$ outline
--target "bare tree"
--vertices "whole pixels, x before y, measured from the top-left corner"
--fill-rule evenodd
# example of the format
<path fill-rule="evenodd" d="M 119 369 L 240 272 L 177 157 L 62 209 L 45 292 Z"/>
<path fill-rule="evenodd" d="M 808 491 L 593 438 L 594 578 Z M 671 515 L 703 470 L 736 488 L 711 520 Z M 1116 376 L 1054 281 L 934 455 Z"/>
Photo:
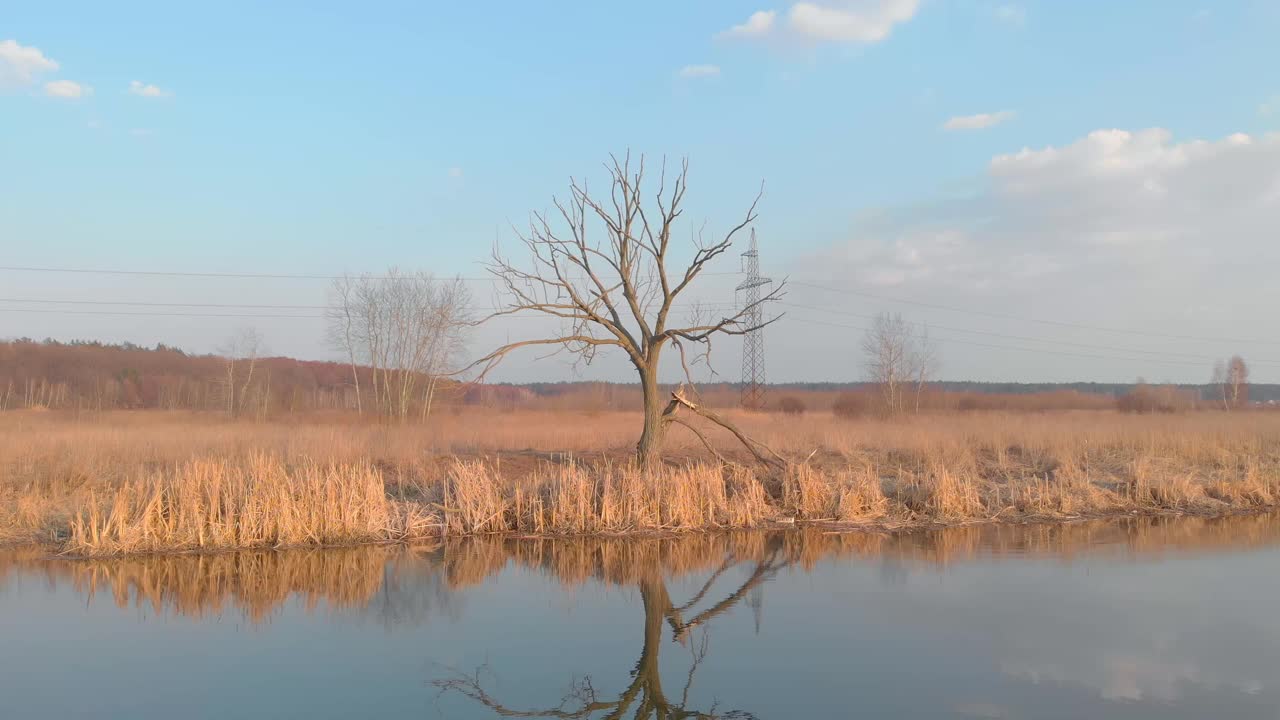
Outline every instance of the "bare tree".
<path fill-rule="evenodd" d="M 1230 409 L 1229 396 L 1230 398 L 1229 389 L 1227 365 L 1224 361 L 1220 360 L 1215 362 L 1211 378 L 1211 385 L 1215 387 L 1223 406 L 1223 409 Z"/>
<path fill-rule="evenodd" d="M 432 682 L 442 693 L 454 693 L 469 698 L 499 717 L 602 718 L 624 718 L 667 720 L 691 719 L 708 720 L 735 718 L 745 720 L 756 716 L 740 710 L 721 711 L 714 707 L 702 711 L 691 707 L 690 694 L 697 671 L 708 650 L 708 625 L 714 619 L 735 607 L 792 563 L 775 537 L 766 556 L 754 564 L 746 578 L 737 588 L 714 604 L 702 609 L 717 580 L 741 562 L 732 556 L 726 559 L 687 602 L 677 606 L 669 593 L 666 581 L 658 569 L 642 573 L 638 582 L 644 617 L 641 651 L 632 671 L 630 683 L 617 694 L 605 697 L 596 690 L 589 675 L 574 682 L 557 707 L 529 709 L 502 704 L 484 684 L 484 666 L 469 674 L 458 673 Z M 693 638 L 695 629 L 702 628 L 701 642 L 691 646 L 692 658 L 678 699 L 664 687 L 661 669 L 661 653 L 664 637 L 664 624 L 670 628 L 671 639 L 684 644 Z"/>
<path fill-rule="evenodd" d="M 1241 356 L 1236 355 L 1225 361 L 1220 360 L 1215 363 L 1212 376 L 1211 382 L 1215 387 L 1224 408 L 1228 410 L 1242 407 L 1248 404 L 1248 390 L 1249 368 Z"/>
<path fill-rule="evenodd" d="M 903 386 L 913 381 L 912 356 L 913 352 L 911 327 L 900 314 L 881 313 L 874 319 L 872 327 L 866 331 L 862 341 L 865 367 L 869 380 L 878 387 L 886 414 L 895 414 L 903 410 Z"/>
<path fill-rule="evenodd" d="M 878 388 L 884 412 L 891 415 L 906 411 L 911 401 L 909 394 L 914 396 L 913 409 L 918 414 L 923 390 L 934 377 L 941 362 L 940 350 L 929 334 L 927 326 L 922 326 L 919 330 L 899 314 L 881 313 L 874 319 L 872 327 L 865 332 L 862 342 L 864 363 L 869 380 Z"/>
<path fill-rule="evenodd" d="M 332 305 L 328 313 L 330 344 L 347 354 L 356 387 L 358 408 L 362 409 L 359 379 L 361 363 L 369 367 L 373 407 L 386 416 L 407 420 L 417 411 L 424 420 L 429 415 L 440 377 L 447 374 L 462 352 L 469 320 L 470 293 L 460 277 L 443 282 L 426 273 L 405 273 L 393 268 L 384 276 L 343 277 L 335 282 L 331 294 Z"/>
<path fill-rule="evenodd" d="M 913 344 L 911 362 L 915 384 L 915 413 L 919 414 L 921 398 L 923 391 L 929 382 L 935 379 L 941 363 L 941 355 L 939 347 L 929 334 L 928 325 L 923 325 Z"/>
<path fill-rule="evenodd" d="M 255 328 L 245 327 L 237 330 L 218 351 L 224 357 L 225 387 L 228 414 L 237 418 L 244 408 L 259 355 L 262 349 L 262 336 Z"/>
<path fill-rule="evenodd" d="M 708 358 L 715 337 L 741 335 L 778 319 L 751 324 L 752 311 L 781 295 L 786 283 L 780 283 L 758 302 L 717 318 L 694 318 L 685 323 L 672 322 L 676 302 L 692 287 L 710 263 L 730 250 L 736 235 L 755 221 L 759 194 L 739 221 L 720 237 L 708 240 L 701 229 L 694 234 L 693 256 L 677 269 L 670 244 L 683 209 L 688 173 L 687 160 L 671 178 L 664 161 L 651 202 L 646 199 L 644 157 L 633 168 L 630 154 L 606 164 L 611 186 L 607 198 L 594 197 L 584 185 L 571 178 L 568 200 L 555 199 L 555 213 L 533 213 L 528 232 L 518 233 L 530 257 L 519 264 L 495 250 L 487 269 L 500 282 L 504 307 L 492 315 L 534 314 L 561 320 L 561 330 L 549 336 L 505 344 L 472 364 L 481 368 L 480 378 L 515 349 L 552 345 L 588 364 L 600 349 L 615 348 L 625 353 L 638 374 L 643 394 L 644 422 L 637 448 L 638 461 L 647 467 L 660 460 L 666 429 L 673 422 L 690 426 L 675 414 L 683 406 L 744 437 L 729 423 L 677 391 L 665 405 L 659 380 L 660 359 L 667 345 L 677 348 L 686 379 L 692 384 L 686 348 L 695 350 L 693 361 Z M 757 442 L 746 440 L 747 447 L 759 458 Z"/>
<path fill-rule="evenodd" d="M 358 318 L 358 310 L 356 306 L 356 279 L 346 274 L 335 280 L 330 292 L 331 301 L 326 311 L 326 317 L 328 325 L 328 337 L 331 347 L 340 350 L 346 355 L 351 368 L 357 412 L 363 415 L 363 408 L 357 358 L 361 345 L 357 338 Z"/>
<path fill-rule="evenodd" d="M 1235 355 L 1227 362 L 1226 381 L 1229 389 L 1230 407 L 1239 408 L 1248 404 L 1248 387 L 1249 369 L 1241 356 Z"/>

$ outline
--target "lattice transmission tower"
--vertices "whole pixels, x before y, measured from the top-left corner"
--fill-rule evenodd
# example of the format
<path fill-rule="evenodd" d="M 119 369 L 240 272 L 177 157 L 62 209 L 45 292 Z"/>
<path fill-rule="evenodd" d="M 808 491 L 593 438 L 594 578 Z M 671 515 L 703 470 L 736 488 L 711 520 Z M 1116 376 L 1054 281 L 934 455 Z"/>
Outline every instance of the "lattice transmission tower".
<path fill-rule="evenodd" d="M 749 249 L 742 253 L 742 269 L 747 277 L 736 288 L 742 302 L 742 308 L 746 311 L 743 320 L 747 327 L 755 328 L 743 335 L 742 373 L 742 407 L 749 409 L 762 409 L 765 405 L 765 388 L 766 378 L 763 328 L 764 314 L 762 289 L 773 281 L 760 275 L 758 247 L 756 233 L 752 228 Z"/>

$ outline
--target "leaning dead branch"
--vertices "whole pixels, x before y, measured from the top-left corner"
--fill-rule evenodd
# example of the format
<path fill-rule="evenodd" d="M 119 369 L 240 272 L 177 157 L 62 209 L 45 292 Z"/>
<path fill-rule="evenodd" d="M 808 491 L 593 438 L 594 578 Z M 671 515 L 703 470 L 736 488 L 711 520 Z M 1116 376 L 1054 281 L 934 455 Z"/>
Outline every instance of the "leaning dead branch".
<path fill-rule="evenodd" d="M 784 468 L 787 464 L 787 459 L 761 442 L 747 435 L 736 425 L 723 416 L 698 403 L 693 402 L 685 397 L 685 390 L 683 387 L 671 393 L 672 398 L 663 414 L 663 422 L 676 422 L 692 429 L 694 427 L 675 414 L 680 407 L 688 408 L 692 412 L 723 428 L 733 434 L 755 459 L 762 464 L 778 469 Z M 699 438 L 710 448 L 709 443 L 701 432 L 694 430 Z M 714 454 L 724 463 L 724 459 L 719 453 Z"/>

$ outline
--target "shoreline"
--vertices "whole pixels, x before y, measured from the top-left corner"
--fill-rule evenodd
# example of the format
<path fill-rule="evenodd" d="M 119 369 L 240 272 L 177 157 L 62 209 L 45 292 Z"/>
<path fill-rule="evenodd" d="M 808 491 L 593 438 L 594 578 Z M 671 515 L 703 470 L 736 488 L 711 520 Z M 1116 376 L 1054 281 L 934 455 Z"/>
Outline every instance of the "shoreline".
<path fill-rule="evenodd" d="M 269 547 L 322 547 L 500 534 L 509 537 L 639 537 L 744 528 L 816 527 L 831 532 L 890 532 L 991 523 L 1054 523 L 1137 515 L 1215 516 L 1280 509 L 1280 414 L 1139 416 L 1099 413 L 930 417 L 899 423 L 850 423 L 829 416 L 794 419 L 743 415 L 753 435 L 766 438 L 790 463 L 769 469 L 729 455 L 726 463 L 672 438 L 668 463 L 644 471 L 622 455 L 583 456 L 577 451 L 613 445 L 597 422 L 531 425 L 520 415 L 505 418 L 505 429 L 463 420 L 433 428 L 354 428 L 343 425 L 226 424 L 213 427 L 169 417 L 121 416 L 118 422 L 65 423 L 55 418 L 13 425 L 0 415 L 0 544 L 34 544 L 61 555 L 96 556 Z"/>
<path fill-rule="evenodd" d="M 615 532 L 573 533 L 534 533 L 511 531 L 447 535 L 439 534 L 392 539 L 350 542 L 274 545 L 252 545 L 200 548 L 180 548 L 104 553 L 79 554 L 65 550 L 59 543 L 20 540 L 0 542 L 0 552 L 41 551 L 43 559 L 75 562 L 162 557 L 207 557 L 246 552 L 306 552 L 389 546 L 410 547 L 421 544 L 477 539 L 532 542 L 631 541 L 682 539 L 697 536 L 764 533 L 800 533 L 813 529 L 825 535 L 897 535 L 965 528 L 1028 526 L 1054 527 L 1093 522 L 1117 522 L 1130 519 L 1149 520 L 1158 518 L 1219 520 L 1259 516 L 1280 512 L 1280 504 L 1243 507 L 1229 507 L 1219 510 L 1154 508 L 1121 510 L 1065 516 L 1035 515 L 971 519 L 888 522 L 843 522 L 820 519 L 787 521 L 775 520 L 751 526 L 674 529 L 645 529 Z"/>

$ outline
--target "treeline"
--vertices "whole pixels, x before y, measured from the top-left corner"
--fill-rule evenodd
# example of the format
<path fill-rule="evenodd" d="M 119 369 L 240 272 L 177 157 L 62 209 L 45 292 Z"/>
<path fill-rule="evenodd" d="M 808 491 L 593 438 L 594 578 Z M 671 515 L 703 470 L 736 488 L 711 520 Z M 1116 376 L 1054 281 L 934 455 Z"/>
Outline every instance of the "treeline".
<path fill-rule="evenodd" d="M 322 411 L 359 413 L 362 401 L 357 386 L 364 390 L 363 413 L 375 415 L 373 388 L 399 388 L 367 365 L 258 356 L 241 345 L 222 355 L 195 355 L 161 343 L 153 347 L 85 341 L 21 340 L 0 342 L 0 410 L 37 407 L 65 410 L 159 409 L 222 412 L 238 416 L 263 417 Z M 1229 394 L 1222 384 L 1170 385 L 1087 383 L 1007 383 L 931 381 L 919 396 L 920 412 L 1001 410 L 1018 411 L 1113 409 L 1135 412 L 1167 412 L 1222 407 Z M 595 411 L 632 410 L 641 406 L 641 391 L 636 383 L 572 382 L 466 386 L 425 377 L 411 385 L 416 390 L 404 413 L 410 417 L 424 416 L 433 393 L 441 410 L 462 406 L 479 406 L 502 410 Z M 835 412 L 851 416 L 877 414 L 877 384 L 861 383 L 787 383 L 768 386 L 765 409 Z M 739 406 L 742 387 L 736 383 L 714 383 L 698 386 L 703 403 L 724 409 Z M 1250 383 L 1242 392 L 1251 404 L 1280 403 L 1280 385 Z"/>
<path fill-rule="evenodd" d="M 108 344 L 91 341 L 38 341 L 23 339 L 0 343 L 0 410 L 22 408 L 77 409 L 89 410 L 142 409 L 225 411 L 248 415 L 356 408 L 351 367 L 342 364 L 277 357 L 253 358 L 251 373 L 248 358 L 195 355 L 161 344 L 150 348 L 129 344 Z"/>
<path fill-rule="evenodd" d="M 1109 410 L 1118 408 L 1117 397 L 1107 394 L 1089 393 L 1066 389 L 1039 392 L 1007 393 L 948 390 L 931 384 L 912 399 L 913 412 L 918 399 L 918 411 L 925 413 L 983 411 Z M 506 387 L 512 394 L 522 391 L 527 394 L 517 402 L 501 403 L 495 406 L 505 409 L 534 409 L 552 411 L 604 411 L 636 409 L 640 407 L 642 393 L 636 384 L 592 382 L 540 383 L 518 386 L 490 386 L 494 388 Z M 766 392 L 764 409 L 787 413 L 832 412 L 847 417 L 882 416 L 886 414 L 881 388 L 873 383 L 843 384 L 815 384 L 808 387 L 800 385 L 770 385 Z M 740 385 L 732 383 L 699 385 L 698 393 L 702 402 L 710 407 L 731 408 L 740 406 L 742 397 Z M 665 391 L 676 389 L 672 384 Z"/>
<path fill-rule="evenodd" d="M 1216 401 L 1221 393 L 1221 386 L 1216 383 L 1193 384 L 1179 383 L 1164 383 L 1152 385 L 1138 381 L 1131 383 L 1100 383 L 1094 382 L 1036 383 L 963 381 L 935 381 L 928 384 L 932 389 L 950 392 L 990 395 L 1024 395 L 1065 392 L 1120 398 L 1143 386 L 1170 388 L 1190 393 L 1199 399 L 1208 402 Z M 774 384 L 769 387 L 779 391 L 799 390 L 823 392 L 838 392 L 864 389 L 873 385 L 865 382 L 848 383 L 786 383 Z M 1257 402 L 1280 402 L 1280 384 L 1249 383 L 1250 400 Z"/>
<path fill-rule="evenodd" d="M 1098 383 L 1094 382 L 1036 383 L 963 381 L 930 381 L 926 394 L 934 397 L 928 402 L 937 405 L 941 400 L 940 395 L 947 395 L 946 404 L 985 407 L 1002 404 L 1016 405 L 1028 402 L 1017 398 L 1028 398 L 1050 405 L 1068 405 L 1074 407 L 1109 405 L 1138 391 L 1151 393 L 1154 387 L 1163 398 L 1174 392 L 1183 400 L 1211 406 L 1220 403 L 1222 392 L 1221 384 L 1148 384 L 1140 380 L 1133 383 Z M 532 383 L 514 386 L 532 391 L 544 404 L 551 405 L 573 398 L 586 400 L 607 407 L 627 404 L 631 392 L 639 392 L 635 383 L 586 382 L 558 382 L 554 383 Z M 831 399 L 843 394 L 877 390 L 877 384 L 870 382 L 811 382 L 807 383 L 775 383 L 768 386 L 768 396 L 777 399 L 788 396 Z M 698 386 L 702 394 L 714 400 L 723 399 L 732 404 L 732 398 L 740 397 L 741 385 L 737 383 L 712 383 Z M 1248 400 L 1259 403 L 1280 403 L 1280 384 L 1249 383 Z"/>
<path fill-rule="evenodd" d="M 361 364 L 258 356 L 263 341 L 253 332 L 241 332 L 226 342 L 219 354 L 191 354 L 161 343 L 153 347 L 79 340 L 67 342 L 25 339 L 0 342 L 0 411 L 29 408 L 94 411 L 142 409 L 204 411 L 255 418 L 327 411 L 410 420 L 425 417 L 433 404 L 440 410 L 465 405 L 510 409 L 533 405 L 538 396 L 529 388 L 495 385 L 464 385 L 419 372 L 393 372 Z"/>

